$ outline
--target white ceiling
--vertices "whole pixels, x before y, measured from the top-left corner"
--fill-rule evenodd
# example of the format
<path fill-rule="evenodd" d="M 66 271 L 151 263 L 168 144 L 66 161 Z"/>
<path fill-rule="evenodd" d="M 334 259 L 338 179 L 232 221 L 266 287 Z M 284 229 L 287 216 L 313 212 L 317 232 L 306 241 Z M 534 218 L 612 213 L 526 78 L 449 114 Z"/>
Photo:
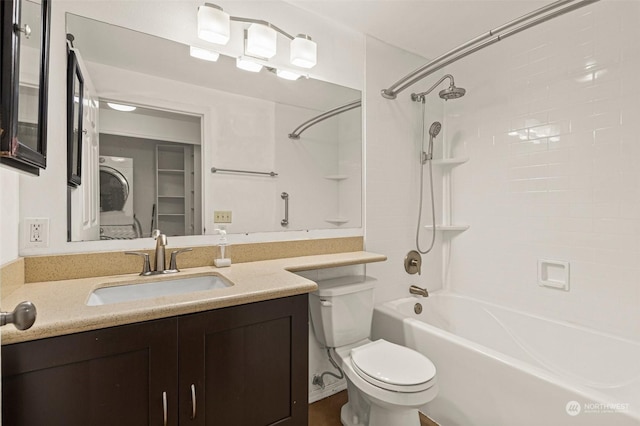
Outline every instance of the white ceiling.
<path fill-rule="evenodd" d="M 530 0 L 288 0 L 289 3 L 324 16 L 337 22 L 390 44 L 430 59 L 434 58 L 475 37 L 551 2 L 550 1 Z"/>

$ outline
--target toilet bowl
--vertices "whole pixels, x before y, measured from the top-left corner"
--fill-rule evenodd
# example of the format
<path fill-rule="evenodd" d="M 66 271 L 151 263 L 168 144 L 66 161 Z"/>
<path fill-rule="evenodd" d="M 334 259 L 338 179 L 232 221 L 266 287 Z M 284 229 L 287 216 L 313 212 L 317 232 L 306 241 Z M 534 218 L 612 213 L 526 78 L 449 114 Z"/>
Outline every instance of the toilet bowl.
<path fill-rule="evenodd" d="M 347 426 L 420 426 L 418 408 L 435 398 L 438 391 L 436 380 L 436 368 L 428 358 L 414 350 L 382 340 L 369 341 L 373 308 L 373 291 L 376 280 L 369 277 L 353 276 L 318 282 L 319 290 L 310 294 L 310 309 L 312 326 L 317 340 L 325 346 L 334 350 L 338 364 L 346 377 L 348 394 L 348 402 L 341 408 L 341 422 Z"/>
<path fill-rule="evenodd" d="M 366 425 L 371 426 L 420 426 L 418 408 L 435 398 L 438 391 L 435 367 L 428 358 L 413 350 L 380 339 L 376 341 L 365 340 L 356 344 L 335 349 L 338 362 L 347 379 L 349 402 L 341 409 L 341 420 L 343 425 L 354 426 Z"/>

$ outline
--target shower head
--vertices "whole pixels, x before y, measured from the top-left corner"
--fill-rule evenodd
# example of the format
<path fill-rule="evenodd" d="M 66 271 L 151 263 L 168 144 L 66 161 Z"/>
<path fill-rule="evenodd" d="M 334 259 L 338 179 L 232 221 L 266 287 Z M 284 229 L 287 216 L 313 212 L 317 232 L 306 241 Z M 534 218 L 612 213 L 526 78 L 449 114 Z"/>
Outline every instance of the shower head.
<path fill-rule="evenodd" d="M 441 90 L 439 93 L 440 98 L 445 100 L 461 98 L 466 93 L 465 89 L 456 87 L 455 85 L 453 75 L 447 74 L 441 78 L 430 88 L 424 92 L 411 94 L 411 98 L 413 101 L 420 102 L 424 103 L 426 95 L 430 93 L 447 78 L 450 80 L 450 86 L 446 89 Z"/>
<path fill-rule="evenodd" d="M 433 122 L 429 129 L 429 134 L 431 138 L 433 138 L 437 136 L 441 130 L 442 125 L 440 124 L 442 123 L 435 121 L 437 122 Z"/>
<path fill-rule="evenodd" d="M 439 97 L 445 100 L 456 99 L 461 97 L 465 95 L 466 91 L 464 88 L 455 87 L 453 83 L 446 89 L 444 89 L 439 92 Z"/>
<path fill-rule="evenodd" d="M 431 124 L 428 132 L 429 134 L 429 141 L 428 150 L 426 153 L 424 152 L 421 153 L 421 161 L 423 165 L 429 160 L 433 159 L 433 139 L 438 135 L 441 130 L 442 126 L 440 122 L 436 121 Z"/>

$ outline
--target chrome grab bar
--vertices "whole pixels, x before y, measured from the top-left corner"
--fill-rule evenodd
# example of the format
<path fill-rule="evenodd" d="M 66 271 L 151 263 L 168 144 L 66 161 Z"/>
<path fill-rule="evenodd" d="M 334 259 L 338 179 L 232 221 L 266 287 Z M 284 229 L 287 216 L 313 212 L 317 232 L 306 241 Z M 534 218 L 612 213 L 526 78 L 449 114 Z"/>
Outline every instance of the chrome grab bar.
<path fill-rule="evenodd" d="M 252 171 L 244 170 L 228 169 L 224 169 L 213 167 L 211 169 L 212 174 L 213 173 L 222 172 L 233 173 L 252 174 L 263 175 L 267 175 L 271 177 L 275 177 L 279 174 L 272 171 L 268 172 Z"/>
<path fill-rule="evenodd" d="M 285 216 L 283 220 L 281 222 L 281 226 L 285 227 L 288 226 L 289 222 L 289 194 L 285 192 L 281 192 L 281 198 L 284 200 L 285 204 Z"/>

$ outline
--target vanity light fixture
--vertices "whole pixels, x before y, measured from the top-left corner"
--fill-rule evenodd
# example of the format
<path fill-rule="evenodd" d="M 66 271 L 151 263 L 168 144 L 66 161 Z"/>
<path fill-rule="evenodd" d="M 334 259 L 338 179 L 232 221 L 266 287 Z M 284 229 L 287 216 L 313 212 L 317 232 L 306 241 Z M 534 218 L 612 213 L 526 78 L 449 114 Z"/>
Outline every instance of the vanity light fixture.
<path fill-rule="evenodd" d="M 294 37 L 280 28 L 264 20 L 231 16 L 224 12 L 221 7 L 211 3 L 204 3 L 198 10 L 197 20 L 198 24 L 198 37 L 209 42 L 224 45 L 228 43 L 230 36 L 230 25 L 231 21 L 251 24 L 244 32 L 244 55 L 252 56 L 261 59 L 269 59 L 275 56 L 277 52 L 277 33 L 281 34 L 290 40 L 290 63 L 298 67 L 310 69 L 317 64 L 317 45 L 307 34 L 300 34 Z"/>
<path fill-rule="evenodd" d="M 220 7 L 214 4 L 206 3 L 198 8 L 197 17 L 197 29 L 198 37 L 204 40 L 217 44 L 226 45 L 230 38 L 230 16 Z"/>
<path fill-rule="evenodd" d="M 277 32 L 267 24 L 252 23 L 245 33 L 245 54 L 256 57 L 269 59 L 276 55 L 277 37 Z"/>
<path fill-rule="evenodd" d="M 212 51 L 193 46 L 190 46 L 190 56 L 199 59 L 207 61 L 215 62 L 219 59 L 220 53 Z"/>
<path fill-rule="evenodd" d="M 119 104 L 117 103 L 107 102 L 107 105 L 111 108 L 115 110 L 125 112 L 129 112 L 134 111 L 137 107 L 129 105 Z"/>
<path fill-rule="evenodd" d="M 290 62 L 294 65 L 304 68 L 311 68 L 315 66 L 317 62 L 317 44 L 312 40 L 310 36 L 303 34 L 299 34 L 290 42 Z"/>
<path fill-rule="evenodd" d="M 260 72 L 263 66 L 260 64 L 251 60 L 241 56 L 241 57 L 236 58 L 236 64 L 237 68 L 239 68 L 243 70 L 253 72 Z"/>

